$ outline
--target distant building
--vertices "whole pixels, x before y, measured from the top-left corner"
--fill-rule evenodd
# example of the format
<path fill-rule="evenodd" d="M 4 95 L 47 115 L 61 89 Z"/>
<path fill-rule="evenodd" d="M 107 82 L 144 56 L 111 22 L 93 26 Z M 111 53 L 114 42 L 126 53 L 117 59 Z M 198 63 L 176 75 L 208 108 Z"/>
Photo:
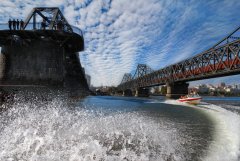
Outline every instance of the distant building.
<path fill-rule="evenodd" d="M 240 89 L 239 86 L 240 88 L 240 84 L 233 84 L 233 88 L 238 89 Z"/>
<path fill-rule="evenodd" d="M 200 86 L 196 87 L 199 93 L 205 93 L 205 94 L 209 92 L 209 87 L 206 87 L 208 86 L 204 84 L 202 85 L 198 85 Z"/>
<path fill-rule="evenodd" d="M 151 89 L 150 87 L 150 93 L 154 94 L 156 90 L 153 86 Z"/>
<path fill-rule="evenodd" d="M 235 88 L 227 88 L 224 90 L 228 93 L 233 94 L 239 94 L 240 92 L 240 90 Z"/>
<path fill-rule="evenodd" d="M 224 82 L 221 82 L 220 85 L 220 87 L 224 88 L 226 85 Z"/>
<path fill-rule="evenodd" d="M 161 86 L 154 86 L 156 87 L 151 87 L 149 91 L 151 92 L 149 93 L 156 94 L 160 94 L 161 92 Z"/>
<path fill-rule="evenodd" d="M 189 88 L 190 91 L 196 91 L 200 94 L 218 95 L 240 95 L 240 84 L 228 85 L 225 84 L 225 83 L 221 83 L 216 86 L 215 86 L 211 84 L 206 84 L 208 85 L 204 84 L 198 85 L 199 86 Z"/>
<path fill-rule="evenodd" d="M 212 92 L 216 91 L 216 88 L 214 87 L 209 87 L 209 91 Z"/>

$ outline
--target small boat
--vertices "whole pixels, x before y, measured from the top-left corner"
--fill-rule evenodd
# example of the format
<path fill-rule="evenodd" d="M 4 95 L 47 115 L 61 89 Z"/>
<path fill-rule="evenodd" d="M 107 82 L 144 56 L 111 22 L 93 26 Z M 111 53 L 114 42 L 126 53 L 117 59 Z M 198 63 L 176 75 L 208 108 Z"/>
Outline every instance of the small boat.
<path fill-rule="evenodd" d="M 199 104 L 202 98 L 197 94 L 188 94 L 190 95 L 182 96 L 178 99 L 178 101 L 187 103 L 196 105 Z"/>

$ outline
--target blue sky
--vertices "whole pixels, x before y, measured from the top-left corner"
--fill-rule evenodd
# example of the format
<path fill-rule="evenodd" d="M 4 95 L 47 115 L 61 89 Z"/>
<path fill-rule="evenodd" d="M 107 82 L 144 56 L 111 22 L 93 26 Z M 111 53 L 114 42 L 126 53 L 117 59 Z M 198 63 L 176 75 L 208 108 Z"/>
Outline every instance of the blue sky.
<path fill-rule="evenodd" d="M 133 73 L 138 63 L 143 63 L 149 65 L 152 69 L 156 70 L 179 61 L 195 55 L 207 49 L 240 25 L 240 0 L 140 0 L 46 0 L 1 0 L 0 7 L 0 22 L 6 22 L 9 17 L 14 18 L 25 18 L 32 8 L 45 6 L 52 7 L 59 7 L 70 24 L 74 25 L 83 30 L 85 42 L 85 51 L 80 53 L 80 60 L 86 71 L 92 78 L 92 84 L 96 86 L 105 85 L 117 85 L 120 83 L 124 73 Z M 191 84 L 208 83 L 219 83 L 222 81 L 229 83 L 239 83 L 240 76 L 233 76 L 201 81 L 197 81 Z"/>

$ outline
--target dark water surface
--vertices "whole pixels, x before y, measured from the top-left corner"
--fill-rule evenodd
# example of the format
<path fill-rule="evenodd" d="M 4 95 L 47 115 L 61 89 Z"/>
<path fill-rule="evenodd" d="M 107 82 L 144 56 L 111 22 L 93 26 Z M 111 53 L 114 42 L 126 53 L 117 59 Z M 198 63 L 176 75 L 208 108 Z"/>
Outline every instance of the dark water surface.
<path fill-rule="evenodd" d="M 191 160 L 195 160 L 206 154 L 206 150 L 208 146 L 208 142 L 211 142 L 212 138 L 212 132 L 214 128 L 210 118 L 204 113 L 200 110 L 184 106 L 178 105 L 168 104 L 151 99 L 132 98 L 114 97 L 91 97 L 86 99 L 82 104 L 86 106 L 91 105 L 91 110 L 96 111 L 101 114 L 110 116 L 115 114 L 119 112 L 122 114 L 132 114 L 132 113 L 136 114 L 136 119 L 140 119 L 144 118 L 152 122 L 149 125 L 148 130 L 151 130 L 151 126 L 157 126 L 155 128 L 163 129 L 172 136 L 174 140 L 167 140 L 170 142 L 165 142 L 162 144 L 169 144 L 173 149 L 172 153 L 162 155 L 169 155 L 174 154 L 179 155 L 177 159 Z M 159 151 L 154 151 L 155 150 L 159 150 L 160 156 L 161 154 L 161 149 L 153 149 L 153 154 Z M 162 149 L 161 141 L 154 146 L 160 146 Z M 141 122 L 139 125 L 137 122 L 134 126 L 141 126 Z M 176 141 L 178 145 L 174 146 Z M 161 97 L 159 100 L 164 101 Z M 168 136 L 161 136 L 164 137 L 170 137 Z M 156 131 L 157 136 L 158 131 Z M 129 120 L 125 120 L 126 122 Z"/>
<path fill-rule="evenodd" d="M 9 109 L 1 113 L 0 118 L 0 160 L 70 160 L 74 161 L 91 160 L 134 160 L 138 161 L 145 160 L 226 160 L 232 161 L 239 160 L 240 134 L 239 98 L 222 98 L 204 97 L 203 102 L 197 106 L 191 106 L 172 100 L 167 100 L 163 97 L 141 98 L 114 97 L 106 96 L 93 97 L 91 96 L 70 105 L 67 101 L 59 99 L 42 102 L 38 100 L 27 102 L 17 102 Z"/>

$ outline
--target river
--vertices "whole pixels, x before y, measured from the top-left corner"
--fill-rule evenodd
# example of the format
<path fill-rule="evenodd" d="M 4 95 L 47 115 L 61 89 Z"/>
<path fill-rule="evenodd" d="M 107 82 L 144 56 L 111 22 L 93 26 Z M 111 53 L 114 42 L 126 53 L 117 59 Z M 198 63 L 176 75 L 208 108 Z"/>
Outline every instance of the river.
<path fill-rule="evenodd" d="M 37 99 L 33 101 L 17 101 L 11 105 L 11 108 L 2 111 L 0 115 L 0 161 L 7 161 L 30 160 L 35 161 L 78 161 L 91 160 L 112 161 L 116 160 L 137 161 L 179 161 L 183 160 L 226 161 L 236 161 L 240 160 L 240 98 L 226 97 L 204 97 L 202 103 L 196 106 L 189 105 L 172 100 L 167 100 L 163 97 L 140 98 L 130 97 L 95 96 L 90 96 L 78 101 L 70 102 L 57 98 L 50 101 L 41 101 Z M 8 105 L 2 105 L 3 108 Z"/>

